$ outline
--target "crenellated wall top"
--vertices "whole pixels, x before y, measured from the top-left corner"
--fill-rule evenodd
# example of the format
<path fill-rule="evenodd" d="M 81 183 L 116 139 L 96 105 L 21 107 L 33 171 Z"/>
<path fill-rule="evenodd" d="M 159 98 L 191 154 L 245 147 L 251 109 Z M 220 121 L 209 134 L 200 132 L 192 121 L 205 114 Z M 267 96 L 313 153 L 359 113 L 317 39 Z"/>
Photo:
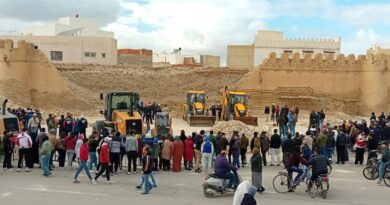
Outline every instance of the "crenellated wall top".
<path fill-rule="evenodd" d="M 299 53 L 294 53 L 290 56 L 288 53 L 284 53 L 279 57 L 275 54 L 277 53 L 273 52 L 269 54 L 268 58 L 266 58 L 260 68 L 270 70 L 270 69 L 303 70 L 335 70 L 356 71 L 369 69 L 380 70 L 385 70 L 389 64 L 390 59 L 390 55 L 382 54 L 376 54 L 360 55 L 356 58 L 355 54 L 350 54 L 346 57 L 343 53 L 336 56 L 332 54 L 327 54 L 325 55 L 320 53 L 315 55 L 308 53 L 304 54 L 302 59 Z"/>

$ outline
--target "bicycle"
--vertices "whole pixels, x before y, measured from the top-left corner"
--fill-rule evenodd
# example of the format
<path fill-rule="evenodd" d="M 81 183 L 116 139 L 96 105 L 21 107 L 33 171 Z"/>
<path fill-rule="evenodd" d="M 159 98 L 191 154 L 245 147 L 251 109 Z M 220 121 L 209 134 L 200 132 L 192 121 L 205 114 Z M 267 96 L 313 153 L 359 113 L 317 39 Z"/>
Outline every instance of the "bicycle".
<path fill-rule="evenodd" d="M 301 182 L 305 182 L 307 185 L 309 182 L 309 178 L 311 177 L 311 173 L 307 167 L 306 166 L 302 166 L 301 168 L 303 171 L 303 173 L 296 183 L 294 183 L 294 179 L 293 178 L 289 179 L 288 174 L 288 172 L 281 171 L 274 177 L 273 182 L 273 186 L 276 192 L 281 193 L 285 193 L 289 191 L 291 188 L 291 190 L 295 190 L 297 186 L 299 186 Z M 289 186 L 290 183 L 290 188 Z"/>
<path fill-rule="evenodd" d="M 374 180 L 378 178 L 379 176 L 379 169 L 378 164 L 379 160 L 376 158 L 371 158 L 369 164 L 363 170 L 363 175 L 366 179 L 370 180 Z"/>
<path fill-rule="evenodd" d="M 310 179 L 310 181 L 307 187 L 307 191 L 309 194 L 311 198 L 315 198 L 318 192 L 320 194 L 323 199 L 324 199 L 327 197 L 327 193 L 329 189 L 330 185 L 329 183 L 329 179 L 328 175 L 324 174 L 323 175 L 319 175 L 316 180 L 312 181 Z"/>

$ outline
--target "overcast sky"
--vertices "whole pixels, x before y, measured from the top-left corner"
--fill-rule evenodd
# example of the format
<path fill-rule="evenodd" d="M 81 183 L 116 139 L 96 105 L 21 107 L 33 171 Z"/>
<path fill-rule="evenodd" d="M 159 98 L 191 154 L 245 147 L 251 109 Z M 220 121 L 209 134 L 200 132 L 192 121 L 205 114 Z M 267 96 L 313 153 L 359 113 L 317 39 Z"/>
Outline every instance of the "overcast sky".
<path fill-rule="evenodd" d="M 377 43 L 389 46 L 390 39 L 390 0 L 367 1 L 359 0 L 263 0 L 140 0 L 133 1 L 123 0 L 6 0 L 0 0 L 0 35 L 4 35 L 21 33 L 25 27 L 38 24 L 42 24 L 55 21 L 60 17 L 78 14 L 84 17 L 96 18 L 104 30 L 113 31 L 118 40 L 118 48 L 145 48 L 152 49 L 156 52 L 169 51 L 180 46 L 185 53 L 220 55 L 224 61 L 226 57 L 226 45 L 231 44 L 248 44 L 253 43 L 256 30 L 260 29 L 283 30 L 286 37 L 321 38 L 331 38 L 342 36 L 342 53 L 364 54 L 368 48 Z"/>

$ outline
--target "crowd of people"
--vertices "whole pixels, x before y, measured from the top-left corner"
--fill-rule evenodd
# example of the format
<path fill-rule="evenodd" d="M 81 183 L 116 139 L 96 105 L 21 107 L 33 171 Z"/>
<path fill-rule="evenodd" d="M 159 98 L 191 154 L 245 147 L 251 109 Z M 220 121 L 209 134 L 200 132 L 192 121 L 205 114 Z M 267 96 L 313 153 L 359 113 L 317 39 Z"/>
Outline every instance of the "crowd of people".
<path fill-rule="evenodd" d="M 222 132 L 215 133 L 202 130 L 198 133 L 194 132 L 188 135 L 183 129 L 179 136 L 152 136 L 148 133 L 144 135 L 135 135 L 132 131 L 128 133 L 111 132 L 105 129 L 93 133 L 87 137 L 86 132 L 88 121 L 85 117 L 75 118 L 69 113 L 62 115 L 58 120 L 56 115 L 50 115 L 46 120 L 47 130 L 42 125 L 42 116 L 37 111 L 18 109 L 8 111 L 17 116 L 24 125 L 23 131 L 15 137 L 12 132 L 4 131 L 1 142 L 2 154 L 4 154 L 3 167 L 5 171 L 13 171 L 12 154 L 17 150 L 18 161 L 16 171 L 21 171 L 24 162 L 25 171 L 29 172 L 36 164 L 43 169 L 43 176 L 50 176 L 55 167 L 53 161 L 58 161 L 57 171 L 72 170 L 76 161 L 78 166 L 74 178 L 74 183 L 79 183 L 79 174 L 84 169 L 92 184 L 96 184 L 100 176 L 104 175 L 109 183 L 111 178 L 122 171 L 124 158 L 127 158 L 127 174 L 136 174 L 140 166 L 142 174 L 141 182 L 136 187 L 144 187 L 144 194 L 148 194 L 152 188 L 157 187 L 154 173 L 158 171 L 169 171 L 178 172 L 182 171 L 182 161 L 186 170 L 191 170 L 205 175 L 213 173 L 222 178 L 229 179 L 228 189 L 234 190 L 238 185 L 237 175 L 233 172 L 250 164 L 252 173 L 252 184 L 260 194 L 266 189 L 262 186 L 262 172 L 263 166 L 285 166 L 292 178 L 292 172 L 297 172 L 299 176 L 302 172 L 299 166 L 303 159 L 307 164 L 319 162 L 316 156 L 322 156 L 331 162 L 336 151 L 336 164 L 343 164 L 349 160 L 348 149 L 356 152 L 355 165 L 363 164 L 365 151 L 377 149 L 380 142 L 390 140 L 390 115 L 386 117 L 383 112 L 378 118 L 373 112 L 369 124 L 365 121 L 345 121 L 341 124 L 332 126 L 328 123 L 324 123 L 325 114 L 321 111 L 310 113 L 310 127 L 306 133 L 295 132 L 295 125 L 300 109 L 289 110 L 287 105 L 278 111 L 278 106 L 272 106 L 271 111 L 271 120 L 278 120 L 279 129 L 274 129 L 272 134 L 264 130 L 260 133 L 254 132 L 250 138 L 235 131 L 231 137 Z M 389 163 L 389 157 L 385 154 L 381 168 Z M 150 111 L 147 106 L 142 109 L 146 117 Z M 250 160 L 247 160 L 248 148 L 251 154 Z M 271 154 L 270 163 L 267 158 L 267 152 Z M 383 146 L 383 150 L 388 150 L 388 146 Z"/>

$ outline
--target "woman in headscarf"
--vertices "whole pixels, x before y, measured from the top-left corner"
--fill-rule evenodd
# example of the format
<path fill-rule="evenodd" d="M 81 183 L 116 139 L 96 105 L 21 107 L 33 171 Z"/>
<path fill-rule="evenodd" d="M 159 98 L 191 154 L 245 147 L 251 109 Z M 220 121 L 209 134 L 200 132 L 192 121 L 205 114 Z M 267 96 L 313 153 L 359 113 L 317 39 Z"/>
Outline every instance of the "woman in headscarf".
<path fill-rule="evenodd" d="M 173 145 L 173 171 L 176 172 L 180 172 L 181 170 L 181 165 L 183 153 L 184 145 L 182 141 L 180 140 L 180 136 L 176 136 Z"/>
<path fill-rule="evenodd" d="M 240 205 L 256 205 L 257 203 L 255 198 L 254 197 L 256 193 L 256 187 L 252 186 L 251 188 L 250 186 L 248 193 L 245 194 Z"/>
<path fill-rule="evenodd" d="M 169 139 L 169 135 L 163 142 L 162 150 L 161 154 L 161 158 L 163 162 L 163 171 L 170 171 L 170 161 L 172 157 L 173 144 Z"/>
<path fill-rule="evenodd" d="M 250 187 L 252 187 L 251 183 L 248 181 L 242 181 L 238 186 L 235 192 L 234 193 L 233 204 L 231 205 L 241 205 L 241 203 L 243 199 L 245 194 L 249 192 Z"/>
<path fill-rule="evenodd" d="M 186 140 L 184 142 L 184 165 L 186 170 L 192 170 L 193 165 L 194 151 L 194 144 L 191 137 L 192 136 L 188 136 Z"/>

